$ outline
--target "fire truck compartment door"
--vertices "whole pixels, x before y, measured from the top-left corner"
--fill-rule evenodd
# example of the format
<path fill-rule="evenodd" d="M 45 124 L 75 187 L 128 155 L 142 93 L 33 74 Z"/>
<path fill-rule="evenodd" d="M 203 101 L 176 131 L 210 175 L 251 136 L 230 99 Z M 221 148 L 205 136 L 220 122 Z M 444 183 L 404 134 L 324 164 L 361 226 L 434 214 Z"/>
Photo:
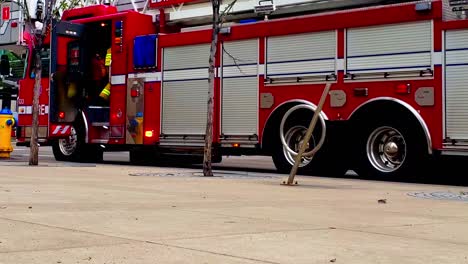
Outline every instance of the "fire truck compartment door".
<path fill-rule="evenodd" d="M 163 52 L 163 74 L 162 97 L 162 133 L 166 135 L 204 135 L 206 126 L 208 77 L 208 59 L 210 47 L 209 44 L 194 45 L 165 48 Z"/>
<path fill-rule="evenodd" d="M 273 79 L 288 78 L 293 77 L 299 77 L 324 76 L 336 73 L 336 31 L 323 31 L 310 33 L 268 37 L 266 45 L 266 77 Z M 291 81 L 296 82 L 294 78 Z"/>
<path fill-rule="evenodd" d="M 257 134 L 258 101 L 258 86 L 259 82 L 258 75 L 258 39 L 250 39 L 252 40 L 233 41 L 223 43 L 222 72 L 222 110 L 221 133 L 227 136 L 248 136 Z"/>
<path fill-rule="evenodd" d="M 68 71 L 71 69 L 75 72 L 80 71 L 79 67 L 83 65 L 74 65 L 71 67 L 69 59 L 71 53 L 76 50 L 81 59 L 83 56 L 79 41 L 84 32 L 84 25 L 72 23 L 67 21 L 54 21 L 52 26 L 51 53 L 50 72 L 52 77 L 50 80 L 50 118 L 51 122 L 73 122 L 78 114 L 77 107 L 75 107 L 75 101 L 73 97 L 78 90 L 74 83 L 68 83 L 67 80 L 70 76 Z M 59 112 L 65 112 L 65 118 L 59 120 L 58 115 Z M 66 55 L 66 57 L 59 57 L 59 51 Z"/>
<path fill-rule="evenodd" d="M 456 140 L 468 140 L 468 54 L 468 30 L 464 29 L 462 30 L 450 30 L 445 32 L 445 128 L 446 137 Z"/>
<path fill-rule="evenodd" d="M 346 67 L 347 73 L 355 74 L 393 72 L 413 71 L 417 74 L 422 70 L 432 69 L 431 57 L 432 49 L 432 21 L 421 21 L 415 22 L 387 25 L 383 25 L 359 28 L 354 28 L 348 29 L 346 38 L 347 44 L 346 49 L 347 63 Z"/>

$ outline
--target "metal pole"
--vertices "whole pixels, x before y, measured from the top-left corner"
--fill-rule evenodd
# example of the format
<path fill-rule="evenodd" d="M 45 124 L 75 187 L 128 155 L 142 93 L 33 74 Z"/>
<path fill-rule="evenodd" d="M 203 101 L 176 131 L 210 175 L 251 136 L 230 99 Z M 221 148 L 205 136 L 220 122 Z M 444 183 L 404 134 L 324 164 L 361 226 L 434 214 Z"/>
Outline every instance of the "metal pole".
<path fill-rule="evenodd" d="M 312 135 L 313 131 L 314 130 L 318 119 L 328 94 L 331 87 L 331 83 L 327 83 L 324 90 L 316 110 L 311 121 L 308 129 L 296 157 L 294 166 L 292 168 L 286 184 L 288 185 L 292 185 L 302 159 L 303 154 L 305 151 L 308 143 Z"/>

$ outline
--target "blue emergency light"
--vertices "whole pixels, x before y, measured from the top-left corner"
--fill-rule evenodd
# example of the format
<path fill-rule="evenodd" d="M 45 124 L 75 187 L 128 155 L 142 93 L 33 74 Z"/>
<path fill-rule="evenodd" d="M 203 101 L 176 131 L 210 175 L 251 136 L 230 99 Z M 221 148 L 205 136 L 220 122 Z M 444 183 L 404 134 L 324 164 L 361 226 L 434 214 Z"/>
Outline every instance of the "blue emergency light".
<path fill-rule="evenodd" d="M 156 56 L 157 58 L 157 34 L 147 35 L 139 36 L 135 37 L 134 41 L 133 54 L 133 63 L 135 69 L 142 69 L 157 68 Z"/>

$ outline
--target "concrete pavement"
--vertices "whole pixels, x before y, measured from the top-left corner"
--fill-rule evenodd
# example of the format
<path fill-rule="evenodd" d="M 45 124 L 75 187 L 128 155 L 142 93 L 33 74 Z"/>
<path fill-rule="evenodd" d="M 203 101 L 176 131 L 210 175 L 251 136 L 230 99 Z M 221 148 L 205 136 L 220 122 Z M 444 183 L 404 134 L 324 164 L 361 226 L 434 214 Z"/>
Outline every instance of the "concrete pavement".
<path fill-rule="evenodd" d="M 0 162 L 0 263 L 313 263 L 468 263 L 468 202 L 425 199 L 409 196 L 408 193 L 446 191 L 456 194 L 468 191 L 468 187 L 460 187 L 308 177 L 299 177 L 299 186 L 289 187 L 279 185 L 284 176 L 256 173 L 226 173 L 224 177 L 203 178 L 195 176 L 200 170 L 190 169 L 103 165 L 92 166 L 76 164 L 74 168 L 46 162 L 35 168 L 23 166 L 18 162 Z"/>
<path fill-rule="evenodd" d="M 271 157 L 261 156 L 224 156 L 221 163 L 214 164 L 214 167 L 218 168 L 231 169 L 253 170 L 257 171 L 270 172 L 274 173 L 276 170 Z M 129 165 L 129 152 L 104 152 L 104 163 L 112 164 Z M 41 146 L 39 153 L 39 158 L 41 162 L 54 163 L 60 163 L 55 161 L 51 147 L 45 146 Z M 12 154 L 12 158 L 18 160 L 28 160 L 30 149 L 26 147 L 22 147 L 14 146 L 14 150 Z M 193 167 L 199 167 L 201 166 L 193 165 Z"/>

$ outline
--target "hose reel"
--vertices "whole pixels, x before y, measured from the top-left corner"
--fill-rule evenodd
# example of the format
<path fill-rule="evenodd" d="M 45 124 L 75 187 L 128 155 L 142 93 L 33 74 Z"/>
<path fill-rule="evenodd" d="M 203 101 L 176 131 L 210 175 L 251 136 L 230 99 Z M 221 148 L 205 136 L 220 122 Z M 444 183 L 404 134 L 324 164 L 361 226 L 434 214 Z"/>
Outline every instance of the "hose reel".
<path fill-rule="evenodd" d="M 293 107 L 288 110 L 283 117 L 280 124 L 280 138 L 284 148 L 291 154 L 295 156 L 299 154 L 298 153 L 291 149 L 287 143 L 285 138 L 284 131 L 284 126 L 287 120 L 292 113 L 300 109 L 306 109 L 310 110 L 315 113 L 316 109 L 311 105 L 304 104 L 300 104 Z M 303 153 L 302 157 L 310 157 L 314 156 L 317 151 L 321 148 L 324 143 L 326 135 L 326 126 L 325 121 L 322 115 L 321 116 L 320 113 L 318 118 L 321 124 L 322 130 L 319 142 L 317 144 L 313 149 L 308 152 Z"/>

